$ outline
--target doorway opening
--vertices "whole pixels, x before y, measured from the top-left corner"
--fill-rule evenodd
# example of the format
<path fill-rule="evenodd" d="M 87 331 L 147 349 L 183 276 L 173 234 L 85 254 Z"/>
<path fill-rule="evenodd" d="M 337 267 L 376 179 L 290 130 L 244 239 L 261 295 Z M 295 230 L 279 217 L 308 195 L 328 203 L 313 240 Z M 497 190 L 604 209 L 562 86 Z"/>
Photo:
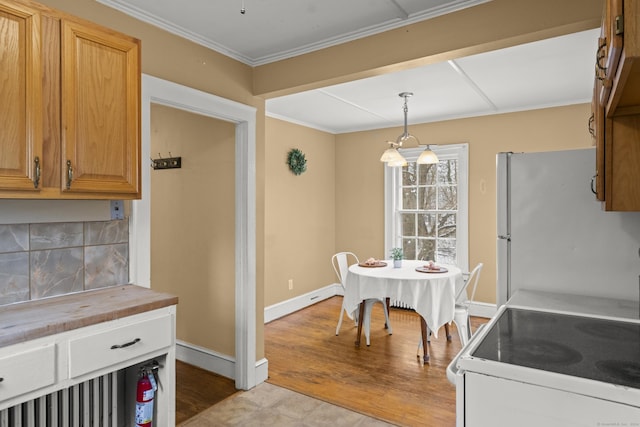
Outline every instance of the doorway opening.
<path fill-rule="evenodd" d="M 235 124 L 235 309 L 235 359 L 233 365 L 237 389 L 248 390 L 256 385 L 256 280 L 255 261 L 256 257 L 255 144 L 256 112 L 255 108 L 188 87 L 147 75 L 142 76 L 142 100 L 141 107 L 142 159 L 150 159 L 151 105 L 158 104 L 230 122 Z M 142 199 L 132 202 L 130 238 L 130 281 L 138 285 L 153 288 L 151 281 L 151 257 L 150 224 L 151 212 L 150 167 L 142 167 Z"/>

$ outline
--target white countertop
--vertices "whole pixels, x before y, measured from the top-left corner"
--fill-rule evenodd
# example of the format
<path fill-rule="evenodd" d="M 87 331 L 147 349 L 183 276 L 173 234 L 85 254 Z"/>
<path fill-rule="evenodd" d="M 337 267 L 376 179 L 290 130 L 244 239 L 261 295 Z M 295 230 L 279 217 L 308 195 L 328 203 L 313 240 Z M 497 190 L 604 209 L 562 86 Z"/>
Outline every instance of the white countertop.
<path fill-rule="evenodd" d="M 571 314 L 580 314 L 606 318 L 614 318 L 640 320 L 640 303 L 637 301 L 631 301 L 598 297 L 537 291 L 523 289 L 517 291 L 507 303 L 506 305 L 510 307 L 524 307 L 544 311 L 564 312 Z"/>

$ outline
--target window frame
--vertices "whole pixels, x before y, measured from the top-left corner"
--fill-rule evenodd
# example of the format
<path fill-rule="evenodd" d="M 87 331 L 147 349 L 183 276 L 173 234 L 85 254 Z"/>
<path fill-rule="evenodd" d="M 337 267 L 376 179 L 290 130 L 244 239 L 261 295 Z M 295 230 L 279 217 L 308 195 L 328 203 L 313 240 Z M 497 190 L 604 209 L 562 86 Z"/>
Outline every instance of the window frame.
<path fill-rule="evenodd" d="M 431 145 L 430 147 L 440 160 L 456 159 L 458 163 L 458 185 L 457 192 L 458 202 L 456 232 L 456 265 L 464 271 L 469 271 L 469 220 L 469 206 L 468 199 L 469 187 L 468 178 L 469 174 L 468 143 L 461 143 L 439 146 Z M 401 246 L 401 223 L 400 216 L 396 214 L 398 209 L 402 184 L 401 167 L 391 167 L 385 164 L 384 169 L 384 249 L 385 257 L 390 254 L 391 248 Z M 410 162 L 415 161 L 425 147 L 416 148 L 400 149 L 400 153 Z"/>

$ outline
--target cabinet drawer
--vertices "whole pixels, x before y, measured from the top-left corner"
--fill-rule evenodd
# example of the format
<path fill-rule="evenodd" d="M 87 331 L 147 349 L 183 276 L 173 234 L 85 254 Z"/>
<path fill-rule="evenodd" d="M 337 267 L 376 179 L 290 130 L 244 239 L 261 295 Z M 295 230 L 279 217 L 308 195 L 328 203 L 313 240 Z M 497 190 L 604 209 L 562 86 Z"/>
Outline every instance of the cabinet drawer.
<path fill-rule="evenodd" d="M 0 401 L 4 401 L 11 398 L 54 384 L 56 379 L 55 354 L 55 345 L 53 343 L 45 346 L 13 354 L 6 357 L 0 358 L 0 390 Z"/>
<path fill-rule="evenodd" d="M 100 332 L 81 338 L 69 340 L 69 376 L 73 378 L 136 358 L 163 348 L 169 347 L 172 343 L 172 317 L 169 315 L 139 322 Z"/>

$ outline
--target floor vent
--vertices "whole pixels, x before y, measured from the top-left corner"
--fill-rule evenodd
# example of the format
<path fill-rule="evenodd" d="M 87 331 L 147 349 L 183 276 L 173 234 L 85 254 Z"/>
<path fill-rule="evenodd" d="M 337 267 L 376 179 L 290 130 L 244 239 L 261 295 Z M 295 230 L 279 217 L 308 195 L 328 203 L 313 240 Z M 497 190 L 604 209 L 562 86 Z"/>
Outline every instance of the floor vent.
<path fill-rule="evenodd" d="M 52 393 L 0 411 L 0 426 L 17 427 L 119 427 L 118 406 L 119 386 L 118 373 L 111 373 L 76 385 L 69 388 Z"/>

